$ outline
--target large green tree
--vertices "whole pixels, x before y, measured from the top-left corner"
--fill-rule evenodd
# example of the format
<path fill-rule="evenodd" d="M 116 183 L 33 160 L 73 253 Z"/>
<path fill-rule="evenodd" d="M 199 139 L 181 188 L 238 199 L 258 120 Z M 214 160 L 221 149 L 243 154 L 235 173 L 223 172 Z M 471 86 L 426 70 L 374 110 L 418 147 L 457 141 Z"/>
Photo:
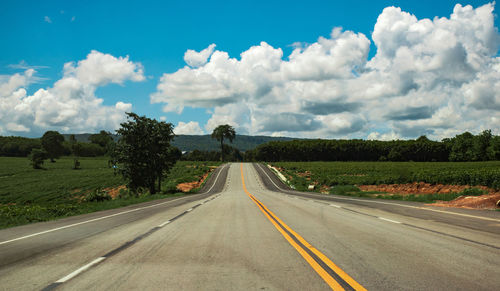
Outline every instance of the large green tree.
<path fill-rule="evenodd" d="M 231 142 L 235 139 L 236 135 L 235 129 L 231 126 L 227 124 L 224 125 L 220 125 L 214 129 L 211 135 L 211 137 L 215 139 L 221 143 L 221 161 L 224 161 L 224 144 L 223 142 L 225 138 Z"/>
<path fill-rule="evenodd" d="M 64 151 L 63 143 L 64 141 L 64 136 L 62 136 L 59 132 L 55 131 L 48 131 L 46 132 L 45 132 L 41 139 L 42 148 L 46 151 L 47 155 L 51 162 L 55 162 L 54 158 L 55 159 L 60 157 Z"/>
<path fill-rule="evenodd" d="M 161 191 L 161 181 L 164 173 L 170 169 L 180 157 L 178 150 L 174 151 L 169 142 L 174 138 L 173 127 L 171 123 L 162 122 L 132 113 L 127 113 L 127 122 L 121 123 L 121 128 L 116 131 L 121 137 L 116 146 L 116 159 L 119 164 L 121 173 L 128 181 L 128 187 L 134 190 L 140 187 L 148 188 L 151 194 Z"/>

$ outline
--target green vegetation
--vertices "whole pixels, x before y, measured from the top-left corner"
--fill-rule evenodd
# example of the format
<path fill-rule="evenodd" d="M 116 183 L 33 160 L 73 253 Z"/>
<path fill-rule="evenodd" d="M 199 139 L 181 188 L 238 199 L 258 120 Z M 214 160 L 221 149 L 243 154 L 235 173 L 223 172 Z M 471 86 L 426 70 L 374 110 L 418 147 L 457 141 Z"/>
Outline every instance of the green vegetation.
<path fill-rule="evenodd" d="M 182 155 L 181 160 L 190 161 L 221 161 L 221 151 L 205 151 L 195 150 L 193 151 Z M 232 147 L 228 145 L 223 145 L 224 161 L 239 162 L 244 160 L 243 154 L 236 148 Z"/>
<path fill-rule="evenodd" d="M 46 160 L 47 154 L 44 150 L 38 149 L 34 148 L 36 149 L 33 149 L 28 157 L 33 168 L 34 169 L 42 169 L 42 166 L 44 163 L 45 158 Z"/>
<path fill-rule="evenodd" d="M 277 162 L 272 165 L 283 168 L 286 174 L 292 177 L 291 182 L 298 190 L 305 191 L 311 182 L 315 181 L 322 185 L 330 186 L 343 185 L 364 185 L 397 184 L 417 182 L 423 182 L 434 184 L 479 185 L 500 189 L 500 161 L 491 161 L 489 162 L 367 162 Z"/>
<path fill-rule="evenodd" d="M 220 125 L 214 129 L 211 135 L 212 138 L 215 139 L 220 142 L 221 156 L 221 161 L 224 161 L 224 142 L 223 144 L 224 139 L 228 140 L 232 143 L 236 136 L 236 134 L 235 129 L 231 126 L 227 124 L 223 125 Z"/>
<path fill-rule="evenodd" d="M 245 152 L 245 160 L 277 162 L 282 161 L 413 161 L 417 162 L 460 161 L 477 161 L 500 160 L 500 136 L 493 136 L 489 129 L 475 136 L 467 132 L 450 139 L 444 139 L 440 142 L 430 140 L 426 137 L 422 136 L 415 140 L 377 141 L 371 140 L 299 140 L 270 142 L 259 146 L 254 150 Z"/>
<path fill-rule="evenodd" d="M 64 152 L 63 141 L 64 143 L 64 138 L 59 132 L 55 131 L 48 131 L 42 136 L 41 141 L 42 147 L 45 151 L 47 153 L 47 157 L 49 158 L 51 162 L 55 162 L 55 159 L 59 158 L 63 153 Z"/>
<path fill-rule="evenodd" d="M 182 155 L 180 151 L 176 148 L 171 147 L 170 142 L 174 138 L 173 127 L 171 123 L 162 122 L 132 113 L 127 113 L 127 122 L 121 123 L 121 128 L 116 131 L 121 137 L 117 144 L 113 155 L 121 166 L 120 172 L 127 181 L 127 187 L 133 190 L 143 187 L 148 188 L 151 194 L 161 191 L 162 181 L 165 172 L 169 170 Z"/>
<path fill-rule="evenodd" d="M 450 201 L 464 195 L 471 196 L 477 196 L 486 194 L 486 191 L 476 188 L 469 188 L 457 193 L 444 193 L 422 194 L 411 194 L 407 195 L 393 194 L 381 193 L 383 192 L 370 191 L 362 192 L 358 187 L 351 185 L 344 185 L 340 186 L 335 186 L 331 188 L 330 193 L 332 194 L 356 197 L 377 198 L 394 200 L 413 201 L 427 203 L 432 203 L 436 201 Z"/>
<path fill-rule="evenodd" d="M 138 192 L 132 192 L 122 189 L 118 199 L 109 200 L 106 196 L 110 195 L 102 191 L 106 188 L 115 188 L 126 183 L 120 175 L 114 175 L 114 169 L 108 167 L 108 158 L 80 158 L 81 170 L 76 171 L 72 170 L 74 162 L 72 157 L 63 157 L 55 163 L 46 163 L 43 170 L 34 170 L 27 158 L 0 157 L 0 228 L 8 227 L 32 222 L 43 221 L 101 210 L 121 207 L 150 200 L 182 195 L 175 188 L 177 181 L 197 181 L 208 171 L 210 166 L 217 166 L 219 162 L 178 162 L 165 177 L 162 187 L 163 191 L 152 196 L 148 191 Z"/>

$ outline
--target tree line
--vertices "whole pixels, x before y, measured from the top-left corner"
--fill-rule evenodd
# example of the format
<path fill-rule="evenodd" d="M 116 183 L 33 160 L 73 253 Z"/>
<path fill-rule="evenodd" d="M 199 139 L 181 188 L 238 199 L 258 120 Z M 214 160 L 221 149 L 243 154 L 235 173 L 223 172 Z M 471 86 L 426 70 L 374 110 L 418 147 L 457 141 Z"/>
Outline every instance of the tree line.
<path fill-rule="evenodd" d="M 476 135 L 467 132 L 439 141 L 433 141 L 424 136 L 414 140 L 379 141 L 373 140 L 306 140 L 272 141 L 258 146 L 254 149 L 240 152 L 237 148 L 221 143 L 223 156 L 221 158 L 221 151 L 202 151 L 196 150 L 183 154 L 181 160 L 204 161 L 217 161 L 223 158 L 227 161 L 418 161 L 422 162 L 439 161 L 477 161 L 500 160 L 500 136 L 492 135 L 491 130 L 486 130 Z M 69 140 L 63 140 L 57 151 L 57 155 L 75 155 L 79 157 L 91 157 L 107 155 L 111 155 L 116 145 L 110 133 L 102 130 L 100 133 L 91 135 L 88 142 L 80 142 Z M 42 149 L 42 138 L 6 137 L 0 136 L 0 156 L 25 157 L 29 155 L 33 149 Z M 230 141 L 234 138 L 232 128 L 224 128 L 231 138 L 224 138 Z M 220 133 L 214 135 L 214 139 L 220 140 Z"/>
<path fill-rule="evenodd" d="M 429 140 L 426 136 L 422 136 L 415 140 L 378 141 L 374 140 L 309 140 L 275 141 L 260 145 L 253 150 L 245 152 L 245 161 L 364 161 L 409 161 L 422 162 L 445 161 L 477 161 L 500 160 L 500 136 L 491 135 L 491 130 L 486 130 L 477 135 L 466 132 L 452 138 L 448 138 L 438 141 Z"/>
<path fill-rule="evenodd" d="M 42 138 L 31 138 L 8 136 L 9 137 L 0 136 L 0 156 L 17 157 L 27 157 L 33 149 L 42 149 Z M 98 134 L 94 134 L 89 137 L 89 142 L 77 142 L 80 149 L 80 157 L 93 157 L 106 155 L 108 152 L 107 144 L 103 145 L 101 140 L 101 136 L 107 136 L 112 140 L 108 132 L 102 131 Z M 72 144 L 71 140 L 64 140 L 61 134 L 62 139 L 60 151 L 60 156 L 72 155 Z"/>

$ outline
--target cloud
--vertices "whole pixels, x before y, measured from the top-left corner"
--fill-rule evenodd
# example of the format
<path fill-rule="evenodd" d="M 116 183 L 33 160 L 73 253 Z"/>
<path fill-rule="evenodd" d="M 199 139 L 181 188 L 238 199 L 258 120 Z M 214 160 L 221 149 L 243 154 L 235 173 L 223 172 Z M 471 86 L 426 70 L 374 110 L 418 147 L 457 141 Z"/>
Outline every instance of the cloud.
<path fill-rule="evenodd" d="M 48 16 L 44 16 L 44 21 L 48 23 L 52 23 L 52 21 L 50 17 Z"/>
<path fill-rule="evenodd" d="M 26 61 L 25 60 L 21 60 L 18 64 L 10 64 L 6 67 L 8 67 L 12 69 L 19 69 L 23 70 L 32 69 L 36 69 L 34 70 L 49 68 L 48 66 L 36 66 L 28 65 Z"/>
<path fill-rule="evenodd" d="M 319 115 L 327 115 L 335 113 L 350 112 L 355 112 L 359 110 L 363 105 L 359 102 L 345 102 L 333 100 L 330 102 L 318 102 L 304 101 L 302 106 L 302 110 L 312 114 Z"/>
<path fill-rule="evenodd" d="M 142 66 L 138 63 L 133 63 L 126 57 L 115 57 L 95 51 L 91 51 L 84 60 L 74 63 L 65 63 L 63 70 L 63 77 L 54 83 L 52 87 L 39 89 L 32 95 L 27 94 L 26 87 L 36 80 L 36 71 L 28 68 L 23 74 L 17 73 L 0 80 L 0 126 L 3 130 L 3 134 L 25 132 L 31 135 L 40 135 L 45 131 L 50 129 L 65 132 L 91 132 L 103 129 L 108 130 L 115 130 L 124 119 L 124 113 L 132 110 L 132 104 L 119 101 L 113 106 L 103 105 L 103 100 L 95 96 L 95 92 L 99 86 L 103 86 L 110 83 L 122 84 L 128 80 L 137 82 L 144 80 Z"/>
<path fill-rule="evenodd" d="M 179 122 L 177 126 L 174 129 L 174 133 L 178 135 L 203 135 L 204 133 L 200 126 L 198 122 L 191 121 L 186 123 L 182 122 Z"/>
<path fill-rule="evenodd" d="M 385 117 L 391 120 L 411 120 L 426 119 L 432 117 L 432 115 L 433 111 L 431 107 L 427 106 L 421 106 L 417 107 L 408 107 L 404 108 L 400 111 L 394 111 L 389 113 L 385 115 Z"/>
<path fill-rule="evenodd" d="M 494 24 L 493 3 L 477 7 L 456 5 L 449 17 L 421 19 L 396 7 L 386 7 L 377 18 L 371 38 L 378 51 L 368 60 L 370 39 L 361 33 L 334 28 L 328 37 L 319 37 L 315 43 L 296 43 L 290 56 L 283 56 L 283 51 L 263 42 L 242 52 L 239 58 L 232 58 L 225 51 L 214 50 L 214 44 L 199 53 L 189 50 L 185 54 L 186 67 L 160 77 L 156 92 L 151 95 L 151 103 L 164 103 L 164 111 L 182 112 L 184 106 L 207 108 L 213 114 L 204 127 L 208 132 L 220 123 L 232 124 L 241 133 L 331 138 L 377 138 L 416 137 L 425 134 L 438 139 L 466 131 L 476 132 L 490 128 L 498 135 L 500 129 L 497 123 L 500 118 L 500 73 L 500 59 L 497 55 L 500 42 L 500 37 Z"/>
<path fill-rule="evenodd" d="M 122 84 L 124 81 L 129 80 L 137 82 L 145 80 L 143 72 L 143 66 L 139 63 L 134 63 L 129 61 L 129 56 L 117 58 L 111 55 L 92 50 L 86 59 L 80 61 L 76 64 L 72 62 L 66 63 L 64 66 L 64 76 L 73 77 L 77 79 L 84 85 L 101 86 L 110 83 Z"/>
<path fill-rule="evenodd" d="M 211 56 L 214 50 L 216 45 L 215 44 L 211 44 L 206 48 L 199 52 L 197 52 L 193 50 L 187 50 L 184 55 L 184 60 L 189 66 L 194 67 L 199 67 L 207 63 L 208 58 Z"/>

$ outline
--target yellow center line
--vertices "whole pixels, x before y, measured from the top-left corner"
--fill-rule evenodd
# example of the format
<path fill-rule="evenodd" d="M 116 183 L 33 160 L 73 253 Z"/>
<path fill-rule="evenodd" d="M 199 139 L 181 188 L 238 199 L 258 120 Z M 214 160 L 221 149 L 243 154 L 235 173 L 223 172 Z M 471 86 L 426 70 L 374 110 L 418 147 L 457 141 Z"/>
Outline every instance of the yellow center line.
<path fill-rule="evenodd" d="M 315 259 L 310 256 L 300 245 L 296 243 L 282 227 L 283 227 L 290 233 L 297 238 L 300 243 L 313 253 L 337 274 L 341 278 L 355 290 L 367 290 L 351 277 L 336 265 L 327 257 L 294 231 L 272 212 L 261 202 L 257 199 L 247 190 L 243 173 L 243 165 L 240 163 L 240 167 L 243 189 L 246 193 L 284 237 L 311 266 L 326 283 L 334 290 L 345 290 L 324 268 L 317 263 Z M 277 220 L 280 223 L 276 223 Z"/>

